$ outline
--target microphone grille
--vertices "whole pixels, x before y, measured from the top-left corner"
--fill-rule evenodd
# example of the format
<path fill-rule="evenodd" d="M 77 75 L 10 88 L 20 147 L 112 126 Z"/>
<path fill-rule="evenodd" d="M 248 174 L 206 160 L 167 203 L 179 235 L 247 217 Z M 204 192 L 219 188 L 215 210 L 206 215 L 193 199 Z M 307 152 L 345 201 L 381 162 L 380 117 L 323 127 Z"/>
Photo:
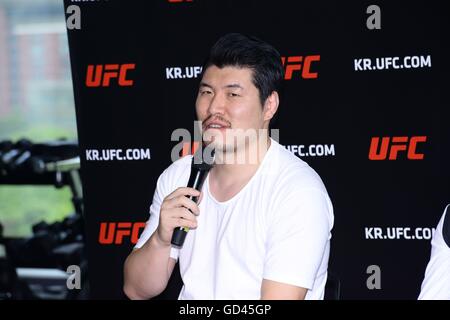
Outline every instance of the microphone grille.
<path fill-rule="evenodd" d="M 209 170 L 214 164 L 214 159 L 215 151 L 213 147 L 209 145 L 208 146 L 201 148 L 198 149 L 194 155 L 192 164 L 193 168 L 195 168 L 199 170 Z"/>

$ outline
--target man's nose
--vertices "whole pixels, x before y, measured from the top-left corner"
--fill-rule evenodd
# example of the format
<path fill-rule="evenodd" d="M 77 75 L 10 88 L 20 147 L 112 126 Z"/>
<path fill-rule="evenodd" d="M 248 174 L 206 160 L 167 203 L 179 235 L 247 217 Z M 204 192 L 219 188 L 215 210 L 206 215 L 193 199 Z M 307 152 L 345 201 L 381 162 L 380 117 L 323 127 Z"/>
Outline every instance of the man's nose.
<path fill-rule="evenodd" d="M 208 113 L 211 114 L 219 113 L 223 114 L 223 113 L 225 109 L 225 98 L 220 94 L 215 94 L 213 98 L 210 101 L 210 103 L 208 109 Z"/>

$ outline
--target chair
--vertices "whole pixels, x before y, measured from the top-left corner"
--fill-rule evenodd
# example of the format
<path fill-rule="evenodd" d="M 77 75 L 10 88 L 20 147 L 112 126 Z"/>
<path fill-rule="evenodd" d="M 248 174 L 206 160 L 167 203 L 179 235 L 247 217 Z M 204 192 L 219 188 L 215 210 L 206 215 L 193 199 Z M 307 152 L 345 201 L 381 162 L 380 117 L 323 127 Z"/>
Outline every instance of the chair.
<path fill-rule="evenodd" d="M 340 300 L 340 281 L 336 274 L 333 274 L 335 273 L 329 271 L 328 274 L 327 283 L 326 281 L 325 289 L 324 300 Z"/>

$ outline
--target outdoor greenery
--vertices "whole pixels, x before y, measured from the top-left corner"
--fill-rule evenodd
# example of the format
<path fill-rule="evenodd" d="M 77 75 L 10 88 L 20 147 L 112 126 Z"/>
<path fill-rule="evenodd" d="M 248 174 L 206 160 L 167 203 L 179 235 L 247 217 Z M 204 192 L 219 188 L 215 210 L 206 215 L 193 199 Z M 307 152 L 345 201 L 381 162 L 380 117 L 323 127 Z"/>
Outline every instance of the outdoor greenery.
<path fill-rule="evenodd" d="M 68 187 L 57 189 L 52 186 L 10 186 L 0 185 L 0 221 L 4 226 L 4 232 L 6 236 L 30 236 L 32 225 L 43 220 L 49 223 L 62 220 L 66 216 L 74 211 L 71 201 L 71 193 Z"/>

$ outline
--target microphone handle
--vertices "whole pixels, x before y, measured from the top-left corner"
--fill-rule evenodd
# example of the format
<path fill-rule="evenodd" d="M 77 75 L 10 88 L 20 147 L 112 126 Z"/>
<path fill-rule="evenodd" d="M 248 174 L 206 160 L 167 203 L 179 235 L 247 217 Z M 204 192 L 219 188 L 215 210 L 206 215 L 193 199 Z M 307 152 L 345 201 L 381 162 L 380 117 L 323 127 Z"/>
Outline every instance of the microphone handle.
<path fill-rule="evenodd" d="M 182 247 L 184 243 L 186 237 L 189 230 L 189 228 L 185 227 L 178 227 L 174 229 L 174 230 L 171 241 L 171 244 L 178 247 Z M 192 187 L 190 182 L 188 185 L 189 186 L 199 191 L 203 188 L 202 187 L 203 183 L 206 178 L 208 171 L 207 171 L 200 170 L 196 172 L 195 176 L 191 176 L 191 177 L 190 181 L 193 177 L 193 185 Z M 188 195 L 190 196 L 185 196 L 196 203 L 198 203 L 198 198 L 200 197 Z M 187 210 L 191 211 L 190 209 Z"/>

